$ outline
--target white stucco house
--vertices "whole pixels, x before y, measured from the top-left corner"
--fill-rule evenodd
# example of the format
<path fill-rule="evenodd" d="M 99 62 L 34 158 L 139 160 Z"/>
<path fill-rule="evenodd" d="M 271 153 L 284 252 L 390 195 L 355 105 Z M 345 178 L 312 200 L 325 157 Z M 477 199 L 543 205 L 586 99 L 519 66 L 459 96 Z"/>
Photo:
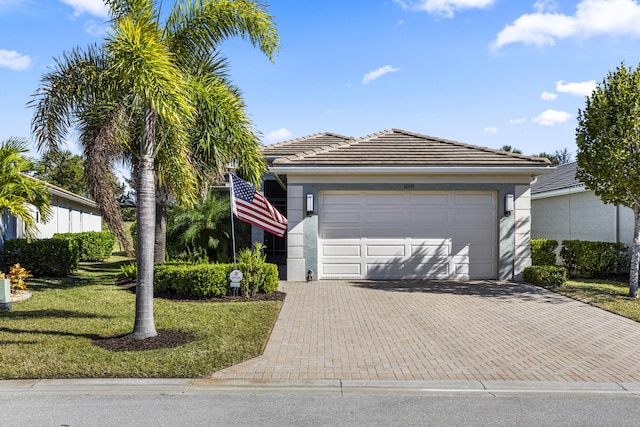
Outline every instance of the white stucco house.
<path fill-rule="evenodd" d="M 36 213 L 36 217 L 38 229 L 37 238 L 50 238 L 56 233 L 65 233 L 70 232 L 75 233 L 89 231 L 102 231 L 102 216 L 95 202 L 91 200 L 51 184 L 44 182 L 51 195 L 51 203 L 52 217 L 47 223 Z M 23 221 L 5 212 L 0 217 L 0 245 L 6 240 L 26 237 Z"/>
<path fill-rule="evenodd" d="M 263 147 L 268 162 L 270 174 L 263 187 L 265 194 L 289 219 L 288 235 L 281 239 L 254 229 L 252 239 L 265 242 L 271 262 L 286 263 L 286 280 L 304 281 L 311 271 L 314 280 L 333 279 L 445 279 L 460 280 L 485 279 L 518 280 L 530 262 L 529 244 L 531 224 L 530 184 L 535 177 L 552 171 L 548 160 L 515 154 L 395 129 L 391 129 L 360 138 L 348 137 L 331 133 L 320 133 Z"/>
<path fill-rule="evenodd" d="M 558 166 L 554 173 L 538 177 L 536 181 L 532 186 L 532 229 L 531 234 L 533 238 L 544 238 L 557 240 L 560 245 L 563 240 L 579 240 L 613 242 L 621 242 L 631 247 L 633 239 L 634 218 L 632 210 L 623 206 L 617 206 L 606 204 L 580 181 L 576 177 L 577 163 L 573 162 L 565 165 Z"/>

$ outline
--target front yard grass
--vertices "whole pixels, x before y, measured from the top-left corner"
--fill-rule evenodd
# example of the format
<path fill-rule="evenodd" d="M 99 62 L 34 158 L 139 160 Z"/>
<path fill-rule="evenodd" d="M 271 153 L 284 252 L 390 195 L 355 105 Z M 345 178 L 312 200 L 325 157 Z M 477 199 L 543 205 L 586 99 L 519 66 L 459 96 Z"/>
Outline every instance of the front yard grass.
<path fill-rule="evenodd" d="M 546 287 L 550 290 L 577 300 L 585 302 L 603 309 L 631 319 L 640 322 L 640 301 L 636 299 L 628 297 L 629 286 L 628 282 L 605 279 L 574 279 L 568 280 L 565 285 L 554 287 Z"/>
<path fill-rule="evenodd" d="M 26 281 L 33 298 L 20 302 L 13 302 L 13 311 L 0 313 L 0 379 L 122 377 L 200 377 L 256 356 L 262 352 L 280 309 L 282 301 L 235 302 L 231 303 L 174 301 L 158 298 L 154 300 L 156 330 L 168 329 L 192 333 L 195 339 L 192 343 L 170 349 L 121 352 L 108 351 L 92 344 L 92 340 L 130 332 L 133 328 L 135 309 L 135 295 L 128 290 L 114 285 L 122 264 L 129 261 L 123 257 L 113 257 L 106 263 L 82 263 L 79 271 L 70 278 L 33 278 Z"/>

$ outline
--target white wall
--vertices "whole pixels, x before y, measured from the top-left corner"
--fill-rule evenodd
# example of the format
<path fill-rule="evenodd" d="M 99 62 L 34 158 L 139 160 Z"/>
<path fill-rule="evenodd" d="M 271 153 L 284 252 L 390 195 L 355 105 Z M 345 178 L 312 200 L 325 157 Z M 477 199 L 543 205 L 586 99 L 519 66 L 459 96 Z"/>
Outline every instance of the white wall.
<path fill-rule="evenodd" d="M 531 237 L 557 240 L 560 245 L 563 240 L 580 240 L 614 242 L 619 241 L 629 246 L 633 243 L 633 214 L 632 209 L 605 204 L 591 191 L 580 192 L 545 198 L 533 198 L 532 203 L 532 226 Z"/>
<path fill-rule="evenodd" d="M 57 196 L 52 196 L 51 202 L 52 216 L 47 223 L 40 221 L 38 224 L 38 232 L 37 236 L 40 238 L 50 238 L 57 233 L 97 231 L 102 231 L 102 218 L 98 211 L 85 205 Z"/>

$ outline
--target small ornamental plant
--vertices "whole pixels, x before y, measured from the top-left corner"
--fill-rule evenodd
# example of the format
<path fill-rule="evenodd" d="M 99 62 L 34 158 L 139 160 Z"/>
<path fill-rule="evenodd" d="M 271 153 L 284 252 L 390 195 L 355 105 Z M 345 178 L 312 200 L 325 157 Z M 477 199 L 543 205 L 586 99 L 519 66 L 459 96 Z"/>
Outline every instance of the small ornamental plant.
<path fill-rule="evenodd" d="M 0 273 L 0 279 L 8 278 L 10 281 L 11 292 L 14 293 L 19 290 L 25 290 L 27 286 L 25 279 L 33 277 L 29 271 L 18 263 L 9 268 L 9 274 Z"/>

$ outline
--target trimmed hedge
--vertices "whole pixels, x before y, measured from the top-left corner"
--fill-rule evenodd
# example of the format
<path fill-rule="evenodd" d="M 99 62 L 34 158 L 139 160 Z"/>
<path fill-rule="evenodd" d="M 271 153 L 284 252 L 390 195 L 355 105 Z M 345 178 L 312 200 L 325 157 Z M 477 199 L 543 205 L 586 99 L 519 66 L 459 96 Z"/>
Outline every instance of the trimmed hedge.
<path fill-rule="evenodd" d="M 29 242 L 25 239 L 11 239 L 4 242 L 1 257 L 4 270 L 15 263 L 19 263 L 24 267 L 31 271 L 33 275 L 48 276 L 65 276 L 78 268 L 80 258 L 78 249 L 75 240 L 52 238 L 48 239 L 33 240 Z"/>
<path fill-rule="evenodd" d="M 115 235 L 107 230 L 102 232 L 61 233 L 54 234 L 53 238 L 66 239 L 72 241 L 74 245 L 78 248 L 80 259 L 82 261 L 103 261 L 111 256 L 115 242 Z"/>
<path fill-rule="evenodd" d="M 531 255 L 532 265 L 547 265 L 552 266 L 556 264 L 556 255 L 555 250 L 558 246 L 558 241 L 549 239 L 533 239 L 530 241 L 531 251 Z"/>
<path fill-rule="evenodd" d="M 624 274 L 629 269 L 629 259 L 627 246 L 621 243 L 584 241 L 580 240 L 563 240 L 560 255 L 570 274 L 580 277 L 599 277 L 616 276 Z"/>
<path fill-rule="evenodd" d="M 532 266 L 524 269 L 524 280 L 529 283 L 541 285 L 560 286 L 565 285 L 567 278 L 567 272 L 566 268 L 559 266 L 540 265 L 538 266 Z"/>
<path fill-rule="evenodd" d="M 226 264 L 184 263 L 171 262 L 154 265 L 154 292 L 159 294 L 166 293 L 173 293 L 183 296 L 201 299 L 226 296 L 230 293 L 229 274 L 234 268 L 233 264 Z M 237 268 L 243 272 L 243 278 L 240 284 L 243 295 L 252 295 L 256 293 L 270 293 L 276 290 L 278 285 L 278 273 L 276 265 L 265 263 L 261 265 L 253 265 L 238 263 Z"/>

